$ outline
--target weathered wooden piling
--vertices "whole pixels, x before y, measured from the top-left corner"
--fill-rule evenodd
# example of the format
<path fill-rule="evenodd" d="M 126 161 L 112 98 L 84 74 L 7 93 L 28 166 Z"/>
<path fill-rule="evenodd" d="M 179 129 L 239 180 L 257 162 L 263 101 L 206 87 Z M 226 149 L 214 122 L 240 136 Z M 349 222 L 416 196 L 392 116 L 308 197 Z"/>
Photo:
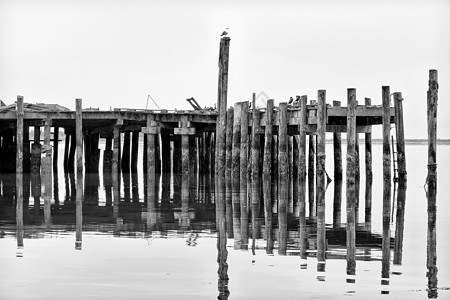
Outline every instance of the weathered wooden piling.
<path fill-rule="evenodd" d="M 343 173 L 342 166 L 342 141 L 341 132 L 333 132 L 333 147 L 334 169 L 334 188 L 333 211 L 333 227 L 337 227 L 340 226 L 341 220 L 342 190 L 342 177 Z M 341 107 L 341 101 L 333 101 L 333 107 Z"/>
<path fill-rule="evenodd" d="M 23 192 L 23 141 L 24 121 L 23 98 L 22 96 L 18 96 L 16 106 L 17 123 L 16 132 L 17 130 L 16 137 L 17 138 L 16 145 L 16 214 L 17 236 L 17 244 L 18 248 L 23 248 L 23 239 L 24 235 L 23 224 L 23 199 L 24 201 Z"/>
<path fill-rule="evenodd" d="M 139 131 L 134 130 L 132 133 L 131 155 L 131 172 L 133 173 L 137 173 L 138 152 L 139 146 Z"/>
<path fill-rule="evenodd" d="M 259 232 L 259 227 L 257 223 L 258 221 L 260 209 L 261 188 L 260 179 L 260 163 L 261 159 L 260 156 L 261 140 L 260 135 L 261 131 L 260 122 L 260 112 L 257 108 L 253 108 L 252 113 L 252 133 L 251 156 L 251 160 L 252 164 L 251 171 L 251 198 L 252 220 L 252 236 L 253 240 L 258 238 Z"/>
<path fill-rule="evenodd" d="M 346 196 L 347 218 L 346 235 L 347 257 L 346 255 L 347 263 L 347 275 L 355 275 L 356 267 L 356 249 L 355 242 L 356 238 L 355 223 L 355 201 L 356 197 L 355 188 L 355 166 L 356 162 L 355 158 L 356 152 L 355 148 L 356 138 L 356 90 L 352 88 L 348 89 L 347 108 L 347 149 L 346 182 Z"/>
<path fill-rule="evenodd" d="M 382 233 L 382 278 L 389 278 L 390 260 L 390 226 L 391 204 L 391 161 L 390 144 L 389 140 L 390 136 L 390 86 L 382 86 L 382 93 L 383 115 L 383 202 L 382 225 L 383 226 Z"/>
<path fill-rule="evenodd" d="M 54 126 L 53 139 L 53 149 L 52 153 L 53 159 L 53 172 L 56 173 L 57 173 L 58 165 L 58 157 L 59 139 L 59 128 L 58 126 Z"/>
<path fill-rule="evenodd" d="M 40 126 L 35 126 L 34 129 L 34 141 L 32 145 L 31 152 L 30 162 L 31 166 L 31 171 L 34 173 L 38 173 L 40 172 L 41 164 L 41 154 L 40 133 Z"/>
<path fill-rule="evenodd" d="M 279 243 L 278 253 L 282 255 L 286 255 L 287 247 L 287 238 L 288 234 L 287 223 L 288 190 L 289 179 L 288 176 L 288 145 L 287 122 L 287 103 L 279 103 L 279 125 L 278 129 L 279 143 L 278 152 L 279 150 L 278 160 L 279 188 L 278 214 L 279 230 L 279 235 L 278 239 Z"/>
<path fill-rule="evenodd" d="M 267 104 L 265 116 L 265 132 L 264 145 L 263 168 L 263 190 L 264 208 L 265 228 L 267 247 L 266 245 L 266 250 L 268 254 L 272 254 L 271 250 L 273 249 L 272 212 L 272 168 L 271 170 L 272 162 L 272 145 L 273 123 L 273 99 L 267 100 Z"/>
<path fill-rule="evenodd" d="M 154 205 L 155 199 L 156 198 L 155 191 L 155 180 L 156 176 L 155 171 L 156 168 L 155 163 L 155 136 L 160 133 L 160 128 L 154 120 L 154 115 L 148 113 L 147 118 L 146 126 L 141 129 L 144 134 L 147 134 L 147 150 L 146 148 L 147 156 L 147 204 L 151 206 Z"/>
<path fill-rule="evenodd" d="M 113 141 L 113 133 L 108 133 L 105 137 L 105 149 L 103 153 L 103 173 L 109 173 L 109 175 L 112 171 L 112 169 L 113 145 L 112 147 Z"/>
<path fill-rule="evenodd" d="M 225 171 L 226 191 L 226 197 L 225 201 L 226 211 L 226 229 L 230 238 L 234 238 L 233 229 L 233 214 L 232 177 L 232 156 L 233 128 L 234 110 L 231 106 L 227 111 L 226 137 L 226 167 Z"/>
<path fill-rule="evenodd" d="M 24 173 L 30 173 L 30 160 L 31 152 L 30 145 L 29 126 L 25 124 L 24 123 L 23 143 L 23 169 Z"/>
<path fill-rule="evenodd" d="M 162 193 L 161 195 L 162 199 L 162 203 L 164 204 L 168 202 L 170 197 L 170 182 L 171 174 L 170 143 L 170 136 L 161 129 L 161 149 L 162 155 L 165 159 L 162 160 L 162 187 L 161 185 Z M 145 153 L 148 151 L 144 151 Z M 146 135 L 143 136 L 146 137 Z"/>
<path fill-rule="evenodd" d="M 41 161 L 41 167 L 43 174 L 50 174 L 51 177 L 52 163 L 52 148 L 50 144 L 50 138 L 51 120 L 47 117 L 44 121 L 44 145 L 42 149 L 45 155 L 44 156 Z"/>
<path fill-rule="evenodd" d="M 241 125 L 242 103 L 236 103 L 234 106 L 233 131 L 232 150 L 232 192 L 233 214 L 233 234 L 235 242 L 234 247 L 238 249 L 241 247 L 242 242 L 240 213 L 240 154 L 241 132 Z"/>
<path fill-rule="evenodd" d="M 131 136 L 130 131 L 125 131 L 123 135 L 124 137 L 123 142 L 123 146 L 121 162 L 121 169 L 123 173 L 130 173 L 130 152 Z"/>
<path fill-rule="evenodd" d="M 82 99 L 76 99 L 76 125 L 75 129 L 76 137 L 76 153 L 77 175 L 76 183 L 77 181 L 76 194 L 76 238 L 75 249 L 81 249 L 82 241 L 82 213 L 83 191 L 83 144 L 82 121 Z"/>
<path fill-rule="evenodd" d="M 70 140 L 70 134 L 68 130 L 66 129 L 64 130 L 65 138 L 64 154 L 63 161 L 63 165 L 64 173 L 67 173 L 68 171 L 68 160 L 69 156 Z"/>
<path fill-rule="evenodd" d="M 241 132 L 240 139 L 241 137 L 240 144 L 240 196 L 241 218 L 241 223 L 242 245 L 244 248 L 248 247 L 248 192 L 247 188 L 248 182 L 248 134 L 249 120 L 248 116 L 249 102 L 242 102 L 241 107 L 241 124 L 240 128 Z"/>
<path fill-rule="evenodd" d="M 398 176 L 399 181 L 407 181 L 406 161 L 405 148 L 404 133 L 403 110 L 403 98 L 401 92 L 393 93 L 394 104 L 395 110 L 395 117 L 397 149 Z"/>
<path fill-rule="evenodd" d="M 75 171 L 75 162 L 76 144 L 76 138 L 75 131 L 71 130 L 73 131 L 70 131 L 70 147 L 68 159 L 68 172 L 70 173 L 74 173 Z"/>
<path fill-rule="evenodd" d="M 315 192 L 315 152 L 316 136 L 311 134 L 310 136 L 309 134 L 308 155 L 308 194 L 309 212 L 309 216 L 312 218 L 316 218 Z"/>
<path fill-rule="evenodd" d="M 365 222 L 369 225 L 371 221 L 372 201 L 372 184 L 373 180 L 372 163 L 372 137 L 371 126 L 369 131 L 365 133 Z M 371 106 L 371 98 L 365 98 L 365 106 Z"/>
<path fill-rule="evenodd" d="M 437 149 L 436 145 L 437 139 L 437 116 L 438 94 L 438 77 L 437 70 L 429 70 L 429 88 L 427 94 L 427 117 L 428 149 L 428 173 L 426 185 L 426 189 L 428 202 L 428 216 L 427 239 L 427 262 L 428 294 L 429 298 L 438 298 L 437 285 L 438 281 L 437 276 L 438 271 L 437 264 L 436 242 L 437 238 L 436 233 L 436 224 L 437 218 L 436 207 L 437 185 Z"/>
<path fill-rule="evenodd" d="M 306 110 L 307 96 L 302 96 L 300 101 L 301 114 L 300 118 L 299 133 L 299 189 L 298 193 L 299 217 L 299 228 L 300 250 L 300 255 L 302 259 L 306 259 L 307 255 L 306 251 L 308 246 L 307 244 L 306 219 L 306 131 L 305 127 L 307 123 L 308 114 Z"/>
<path fill-rule="evenodd" d="M 326 90 L 319 90 L 318 93 L 317 125 L 317 163 L 318 167 L 317 172 L 317 189 L 316 187 L 317 195 L 317 261 L 325 261 L 326 255 L 326 241 L 325 218 L 325 193 L 326 187 L 325 154 L 326 120 Z"/>
<path fill-rule="evenodd" d="M 406 185 L 400 181 L 398 185 L 397 197 L 396 214 L 395 238 L 394 243 L 394 251 L 393 264 L 400 265 L 402 264 L 403 243 L 404 229 L 405 215 L 406 193 Z"/>
<path fill-rule="evenodd" d="M 356 130 L 355 139 L 355 222 L 357 225 L 359 221 L 359 217 L 360 189 L 360 159 L 359 134 Z"/>

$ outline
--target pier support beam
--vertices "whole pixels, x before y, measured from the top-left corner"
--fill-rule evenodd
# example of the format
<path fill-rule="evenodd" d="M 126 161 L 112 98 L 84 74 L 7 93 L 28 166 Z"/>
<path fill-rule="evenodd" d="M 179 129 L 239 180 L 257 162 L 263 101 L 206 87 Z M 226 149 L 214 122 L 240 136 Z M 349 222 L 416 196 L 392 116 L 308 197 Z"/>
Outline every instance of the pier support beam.
<path fill-rule="evenodd" d="M 373 180 L 372 163 L 372 139 L 371 126 L 370 131 L 365 134 L 365 179 L 366 177 L 365 186 L 365 220 L 366 226 L 371 224 L 372 216 L 371 218 L 372 210 L 372 184 Z M 365 98 L 365 106 L 371 106 L 371 98 Z"/>
<path fill-rule="evenodd" d="M 333 212 L 333 227 L 338 227 L 341 223 L 341 216 L 342 194 L 342 177 L 343 173 L 342 164 L 342 141 L 341 132 L 333 132 L 333 144 L 334 166 L 334 189 Z M 341 102 L 339 101 L 333 101 L 333 107 L 341 107 Z"/>
<path fill-rule="evenodd" d="M 34 129 L 34 143 L 32 144 L 31 153 L 31 157 L 30 161 L 31 165 L 31 171 L 34 173 L 40 173 L 41 163 L 41 154 L 40 133 L 40 126 L 35 126 Z"/>
<path fill-rule="evenodd" d="M 397 144 L 397 151 L 398 173 L 399 181 L 406 182 L 407 178 L 406 163 L 405 146 L 404 135 L 403 112 L 403 102 L 402 93 L 397 92 L 393 94 L 395 111 L 396 138 Z"/>
<path fill-rule="evenodd" d="M 240 144 L 240 197 L 241 219 L 242 246 L 246 249 L 248 248 L 248 192 L 247 188 L 248 182 L 248 135 L 249 120 L 248 116 L 249 102 L 241 102 L 241 124 L 240 131 L 241 129 L 240 139 L 241 137 Z"/>
<path fill-rule="evenodd" d="M 53 143 L 53 149 L 52 153 L 53 157 L 53 172 L 56 173 L 57 173 L 58 167 L 58 157 L 59 139 L 59 128 L 58 126 L 54 126 Z"/>
<path fill-rule="evenodd" d="M 16 155 L 16 214 L 17 236 L 17 245 L 19 249 L 23 247 L 23 239 L 24 235 L 23 224 L 23 163 L 23 141 L 24 121 L 23 100 L 23 96 L 18 96 L 17 99 L 16 109 L 17 121 L 17 128 Z"/>
<path fill-rule="evenodd" d="M 82 121 L 82 99 L 76 99 L 76 150 L 77 178 L 76 182 L 77 187 L 76 192 L 76 241 L 75 248 L 81 250 L 82 244 L 82 211 L 83 189 L 83 144 Z"/>
<path fill-rule="evenodd" d="M 326 126 L 326 90 L 319 90 L 318 93 L 317 127 L 318 131 L 317 140 L 317 167 L 318 165 L 317 174 L 317 221 L 317 260 L 321 262 L 325 261 L 326 255 L 326 242 L 325 219 L 325 197 L 326 183 L 325 160 L 325 148 Z"/>
<path fill-rule="evenodd" d="M 382 278 L 386 279 L 390 277 L 389 273 L 390 265 L 390 227 L 391 205 L 391 163 L 390 142 L 389 144 L 390 136 L 390 86 L 382 86 L 383 120 L 383 195 L 382 234 Z"/>
<path fill-rule="evenodd" d="M 267 105 L 265 119 L 265 129 L 263 166 L 263 187 L 264 209 L 266 239 L 267 244 L 266 249 L 267 254 L 272 254 L 273 245 L 272 214 L 272 169 L 272 144 L 273 122 L 273 99 L 267 100 Z"/>
<path fill-rule="evenodd" d="M 356 198 L 355 183 L 356 151 L 355 147 L 356 139 L 356 90 L 352 88 L 348 89 L 347 108 L 347 154 L 346 177 L 346 201 L 347 215 L 346 238 L 347 254 L 346 258 L 347 262 L 347 275 L 355 275 L 356 269 L 356 249 L 355 242 L 356 244 L 355 202 Z"/>
<path fill-rule="evenodd" d="M 131 156 L 131 172 L 133 173 L 137 173 L 138 152 L 139 136 L 139 131 L 133 131 L 132 134 Z"/>
<path fill-rule="evenodd" d="M 279 231 L 278 239 L 279 243 L 278 253 L 282 255 L 286 255 L 287 247 L 287 233 L 288 235 L 287 223 L 288 190 L 289 181 L 288 174 L 288 146 L 287 123 L 287 103 L 280 103 L 279 106 L 280 109 L 279 114 L 279 128 L 278 132 L 279 138 L 278 170 L 280 186 L 279 193 L 278 213 Z"/>
<path fill-rule="evenodd" d="M 240 154 L 241 132 L 241 123 L 242 103 L 236 103 L 234 106 L 233 129 L 232 152 L 232 195 L 233 217 L 233 234 L 235 243 L 234 244 L 234 249 L 240 249 L 242 242 L 240 212 Z"/>
<path fill-rule="evenodd" d="M 298 200 L 299 204 L 299 223 L 300 255 L 302 259 L 307 259 L 307 252 L 308 242 L 307 238 L 306 225 L 306 137 L 305 126 L 307 122 L 308 115 L 306 110 L 307 96 L 302 96 L 300 102 L 301 113 L 299 129 L 299 196 Z"/>

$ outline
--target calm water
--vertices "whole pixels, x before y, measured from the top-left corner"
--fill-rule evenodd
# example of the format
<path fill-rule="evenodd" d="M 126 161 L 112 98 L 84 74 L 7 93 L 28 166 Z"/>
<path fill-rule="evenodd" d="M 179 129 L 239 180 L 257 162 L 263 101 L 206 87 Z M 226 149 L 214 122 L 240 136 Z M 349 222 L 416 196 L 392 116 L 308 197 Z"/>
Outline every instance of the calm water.
<path fill-rule="evenodd" d="M 318 264 L 315 254 L 316 224 L 314 218 L 307 217 L 309 242 L 307 259 L 301 259 L 299 253 L 298 215 L 294 204 L 288 218 L 287 255 L 278 255 L 279 242 L 275 241 L 273 251 L 267 247 L 263 216 L 257 219 L 257 231 L 253 242 L 251 218 L 249 218 L 249 246 L 231 237 L 233 232 L 228 228 L 227 237 L 216 229 L 216 213 L 214 198 L 200 181 L 190 189 L 195 193 L 200 192 L 200 196 L 184 204 L 177 193 L 170 192 L 170 200 L 159 197 L 155 203 L 149 204 L 146 200 L 142 170 L 134 177 L 125 176 L 120 188 L 120 202 L 114 200 L 110 179 L 91 175 L 85 176 L 82 230 L 82 242 L 77 243 L 76 223 L 75 178 L 63 175 L 62 168 L 52 181 L 52 198 L 44 198 L 45 185 L 41 178 L 30 178 L 31 188 L 25 195 L 23 216 L 24 230 L 23 248 L 17 233 L 15 202 L 15 177 L 1 174 L 0 207 L 0 299 L 214 299 L 218 297 L 233 299 L 359 299 L 425 299 L 430 297 L 450 299 L 450 255 L 450 235 L 446 232 L 450 225 L 450 202 L 446 200 L 450 192 L 450 146 L 438 146 L 438 182 L 436 223 L 437 247 L 437 291 L 429 291 L 427 273 L 427 238 L 428 224 L 427 201 L 424 187 L 427 171 L 427 146 L 410 145 L 406 147 L 408 179 L 404 216 L 404 220 L 397 215 L 398 207 L 395 199 L 391 227 L 391 252 L 388 278 L 382 278 L 381 236 L 382 232 L 382 176 L 381 145 L 373 145 L 373 203 L 371 223 L 365 223 L 364 190 L 364 157 L 361 156 L 361 183 L 358 232 L 356 240 L 357 250 L 356 275 L 347 275 L 345 231 L 346 214 L 344 185 L 340 219 L 333 204 L 334 184 L 330 184 L 326 193 L 327 259 L 325 264 Z M 332 145 L 327 144 L 327 172 L 333 176 Z M 395 233 L 402 225 L 404 230 L 401 248 L 393 247 L 399 240 Z M 218 221 L 222 222 L 225 215 L 219 210 Z M 277 219 L 274 215 L 274 228 L 277 232 Z M 177 183 L 179 178 L 172 178 L 171 183 Z M 345 148 L 344 144 L 344 171 L 345 167 Z"/>

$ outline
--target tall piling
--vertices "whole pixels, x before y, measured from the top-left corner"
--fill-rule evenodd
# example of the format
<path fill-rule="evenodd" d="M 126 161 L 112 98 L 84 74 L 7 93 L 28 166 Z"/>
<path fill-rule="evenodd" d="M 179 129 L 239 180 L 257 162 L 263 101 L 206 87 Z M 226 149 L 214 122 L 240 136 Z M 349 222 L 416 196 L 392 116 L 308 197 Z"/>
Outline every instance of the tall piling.
<path fill-rule="evenodd" d="M 40 126 L 35 126 L 34 129 L 34 141 L 32 145 L 31 152 L 30 165 L 31 163 L 31 171 L 34 173 L 40 173 L 41 165 L 41 151 L 42 153 L 41 147 L 42 147 L 40 143 Z"/>
<path fill-rule="evenodd" d="M 267 104 L 265 118 L 265 129 L 263 167 L 263 188 L 264 210 L 265 225 L 266 241 L 266 250 L 268 254 L 272 254 L 271 250 L 273 249 L 272 212 L 272 168 L 272 145 L 273 123 L 273 99 L 268 99 Z"/>
<path fill-rule="evenodd" d="M 436 220 L 437 222 L 436 209 L 437 183 L 437 149 L 436 145 L 437 139 L 437 116 L 438 94 L 438 75 L 437 70 L 429 70 L 429 88 L 427 94 L 427 122 L 428 144 L 428 168 L 427 185 L 428 215 L 427 240 L 427 262 L 428 294 L 429 298 L 438 298 L 437 289 L 438 280 L 437 276 L 438 272 L 437 263 L 436 242 L 437 238 L 436 233 Z"/>
<path fill-rule="evenodd" d="M 315 149 L 316 139 L 316 135 L 310 134 L 308 141 L 309 141 L 308 146 L 308 196 L 309 210 L 309 214 L 310 218 L 316 218 L 315 192 L 315 155 L 316 151 Z"/>
<path fill-rule="evenodd" d="M 288 194 L 288 186 L 289 182 L 288 173 L 288 146 L 287 123 L 287 103 L 279 103 L 279 129 L 278 127 L 279 144 L 278 166 L 279 182 L 280 186 L 279 191 L 278 216 L 279 228 L 279 234 L 278 238 L 279 244 L 278 253 L 282 255 L 286 255 L 287 247 L 287 238 L 288 234 L 287 223 Z"/>
<path fill-rule="evenodd" d="M 59 128 L 58 126 L 54 126 L 53 141 L 53 150 L 52 154 L 53 158 L 53 172 L 56 173 L 57 173 L 58 165 L 58 159 L 59 141 Z"/>
<path fill-rule="evenodd" d="M 260 125 L 260 112 L 257 108 L 253 108 L 252 115 L 252 131 L 251 154 L 251 196 L 252 224 L 252 235 L 253 241 L 258 238 L 259 230 L 258 221 L 260 209 L 260 167 L 260 155 L 261 141 L 260 134 L 261 130 Z"/>
<path fill-rule="evenodd" d="M 23 248 L 23 239 L 24 235 L 23 224 L 23 199 L 24 201 L 23 192 L 23 143 L 24 121 L 23 98 L 22 96 L 17 96 L 16 111 L 17 120 L 16 137 L 17 138 L 16 145 L 16 213 L 17 235 L 17 244 L 18 248 Z"/>
<path fill-rule="evenodd" d="M 321 262 L 325 261 L 326 253 L 326 241 L 325 218 L 325 196 L 326 184 L 325 161 L 325 156 L 326 118 L 326 90 L 318 90 L 317 129 L 318 134 L 317 137 L 317 189 L 316 187 L 317 195 L 317 260 Z"/>
<path fill-rule="evenodd" d="M 299 190 L 298 194 L 299 218 L 299 228 L 300 250 L 300 255 L 302 259 L 307 259 L 307 247 L 306 206 L 306 128 L 308 115 L 306 110 L 307 96 L 302 96 L 300 101 L 301 114 L 300 118 L 299 133 Z"/>
<path fill-rule="evenodd" d="M 124 137 L 123 143 L 123 147 L 121 163 L 121 168 L 123 173 L 130 173 L 130 147 L 131 141 L 130 137 L 131 137 L 130 131 L 125 131 L 123 135 Z"/>
<path fill-rule="evenodd" d="M 232 185 L 232 162 L 233 128 L 234 110 L 231 106 L 227 111 L 226 136 L 226 167 L 225 171 L 226 191 L 225 207 L 226 219 L 226 230 L 230 238 L 234 238 L 233 231 L 233 218 Z"/>
<path fill-rule="evenodd" d="M 337 227 L 340 226 L 341 220 L 342 190 L 342 178 L 343 173 L 342 164 L 342 139 L 341 132 L 336 132 L 336 130 L 333 134 L 333 148 L 334 170 L 334 188 L 333 211 L 333 227 Z M 333 101 L 333 107 L 341 107 L 341 102 L 339 101 Z"/>
<path fill-rule="evenodd" d="M 63 165 L 64 173 L 70 172 L 68 170 L 68 169 L 69 147 L 70 149 L 70 134 L 68 130 L 66 129 L 64 130 L 65 138 L 64 154 L 63 161 Z"/>
<path fill-rule="evenodd" d="M 242 242 L 240 214 L 240 154 L 241 132 L 241 123 L 242 103 L 236 103 L 234 106 L 233 131 L 232 150 L 232 195 L 233 217 L 233 234 L 235 243 L 234 244 L 235 249 L 240 249 Z"/>
<path fill-rule="evenodd" d="M 346 186 L 346 198 L 347 218 L 346 235 L 347 257 L 346 255 L 347 263 L 347 275 L 355 275 L 356 269 L 356 249 L 355 242 L 356 238 L 355 221 L 355 201 L 356 197 L 355 186 L 355 167 L 356 161 L 355 157 L 356 153 L 355 147 L 356 139 L 356 90 L 352 88 L 348 89 L 347 108 L 347 145 Z"/>
<path fill-rule="evenodd" d="M 405 146 L 404 133 L 403 110 L 403 98 L 401 92 L 393 93 L 394 104 L 395 110 L 395 121 L 397 148 L 398 177 L 399 181 L 405 182 L 407 179 L 406 163 Z"/>
<path fill-rule="evenodd" d="M 137 173 L 138 152 L 139 146 L 139 131 L 134 130 L 132 133 L 131 153 L 131 172 L 133 173 Z"/>
<path fill-rule="evenodd" d="M 372 185 L 373 181 L 372 162 L 372 130 L 370 126 L 369 131 L 365 133 L 365 220 L 366 226 L 371 223 L 372 207 Z M 365 98 L 365 106 L 371 106 L 371 98 Z"/>
<path fill-rule="evenodd" d="M 248 116 L 249 102 L 243 102 L 241 106 L 241 124 L 240 131 L 241 129 L 240 154 L 240 197 L 241 219 L 241 223 L 242 245 L 245 249 L 248 247 L 248 193 L 247 187 L 248 183 L 248 134 L 249 120 Z"/>
<path fill-rule="evenodd" d="M 83 190 L 83 144 L 82 121 L 82 99 L 76 99 L 76 126 L 75 130 L 76 138 L 76 163 L 77 167 L 76 169 L 77 173 L 76 182 L 77 186 L 76 187 L 76 238 L 75 249 L 81 249 L 82 245 L 82 212 Z"/>
<path fill-rule="evenodd" d="M 389 143 L 390 135 L 390 86 L 382 86 L 382 93 L 383 115 L 383 202 L 382 225 L 382 278 L 389 278 L 390 260 L 390 226 L 391 204 L 391 164 L 390 141 Z"/>

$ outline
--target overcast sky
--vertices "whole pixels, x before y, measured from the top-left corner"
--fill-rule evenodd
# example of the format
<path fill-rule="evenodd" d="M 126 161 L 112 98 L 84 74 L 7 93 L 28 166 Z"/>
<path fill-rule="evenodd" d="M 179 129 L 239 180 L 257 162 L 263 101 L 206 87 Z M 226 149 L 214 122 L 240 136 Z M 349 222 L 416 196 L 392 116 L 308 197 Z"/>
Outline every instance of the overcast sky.
<path fill-rule="evenodd" d="M 217 95 L 219 36 L 226 27 L 230 28 L 230 52 L 228 104 L 251 99 L 251 94 L 263 92 L 278 102 L 287 101 L 290 96 L 307 94 L 310 99 L 317 99 L 317 89 L 327 89 L 327 101 L 340 100 L 346 105 L 347 88 L 356 88 L 358 101 L 363 102 L 365 97 L 371 97 L 373 104 L 381 104 L 381 87 L 388 84 L 393 92 L 402 92 L 404 98 L 405 130 L 406 138 L 426 138 L 426 95 L 429 69 L 437 69 L 439 78 L 438 137 L 450 139 L 450 117 L 443 114 L 450 112 L 450 0 L 365 1 L 359 0 L 333 1 L 213 1 L 61 0 L 0 0 L 0 99 L 7 104 L 13 103 L 18 95 L 23 95 L 26 102 L 58 103 L 71 109 L 75 107 L 75 98 L 83 98 L 83 107 L 115 108 L 145 108 L 149 93 L 161 108 L 191 109 L 185 98 L 194 97 L 203 106 L 215 106 Z M 147 108 L 157 108 L 151 101 Z"/>

